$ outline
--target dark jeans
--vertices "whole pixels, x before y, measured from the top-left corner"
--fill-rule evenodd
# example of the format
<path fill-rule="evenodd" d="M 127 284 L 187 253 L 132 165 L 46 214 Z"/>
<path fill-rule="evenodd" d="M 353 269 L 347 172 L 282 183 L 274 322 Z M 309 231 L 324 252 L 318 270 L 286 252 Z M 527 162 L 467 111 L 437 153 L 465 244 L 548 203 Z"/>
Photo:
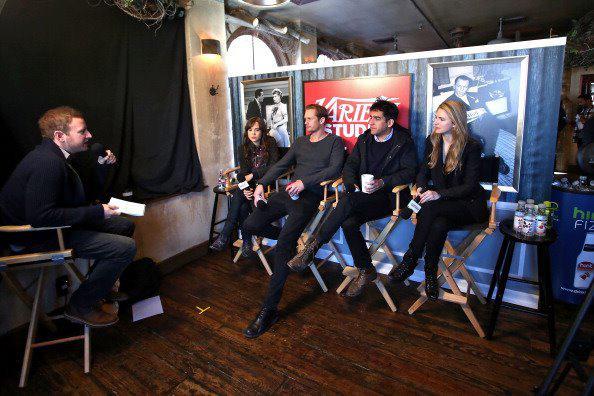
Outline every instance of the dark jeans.
<path fill-rule="evenodd" d="M 482 219 L 475 219 L 468 209 L 468 203 L 460 200 L 437 200 L 422 204 L 422 208 L 417 215 L 417 222 L 413 238 L 409 246 L 409 251 L 415 259 L 420 257 L 425 248 L 425 268 L 437 269 L 438 262 L 446 240 L 448 232 L 453 229 L 467 225 L 486 221 L 486 217 Z"/>
<path fill-rule="evenodd" d="M 320 244 L 324 244 L 328 242 L 341 226 L 344 234 L 356 267 L 363 269 L 368 269 L 372 268 L 372 261 L 364 238 L 359 227 L 367 222 L 380 219 L 389 216 L 392 212 L 394 208 L 392 205 L 389 194 L 386 191 L 380 190 L 372 194 L 368 194 L 361 192 L 354 192 L 349 194 L 345 194 L 340 198 L 337 206 L 330 214 L 323 224 L 317 237 Z"/>
<path fill-rule="evenodd" d="M 67 246 L 73 248 L 75 257 L 95 260 L 94 265 L 86 279 L 72 295 L 70 302 L 79 312 L 86 313 L 92 310 L 95 304 L 101 300 L 107 295 L 122 272 L 132 261 L 136 253 L 136 243 L 131 237 L 134 231 L 134 223 L 125 217 L 113 217 L 83 228 L 73 228 L 66 236 Z"/>
<path fill-rule="evenodd" d="M 237 225 L 241 228 L 242 224 L 252 211 L 252 202 L 246 198 L 242 190 L 238 189 L 234 190 L 230 198 L 230 204 L 226 220 L 221 233 L 224 237 L 228 238 L 236 225 Z"/>
<path fill-rule="evenodd" d="M 285 283 L 290 270 L 286 264 L 292 257 L 299 237 L 315 213 L 321 199 L 319 195 L 306 190 L 300 193 L 299 199 L 294 201 L 286 192 L 274 193 L 268 200 L 268 207 L 264 210 L 256 209 L 244 222 L 243 229 L 250 234 L 278 240 L 274 251 L 274 271 L 270 281 L 267 293 L 263 303 L 263 308 L 276 308 L 280 300 Z M 276 237 L 270 233 L 270 223 L 288 214 L 288 216 L 280 232 Z"/>

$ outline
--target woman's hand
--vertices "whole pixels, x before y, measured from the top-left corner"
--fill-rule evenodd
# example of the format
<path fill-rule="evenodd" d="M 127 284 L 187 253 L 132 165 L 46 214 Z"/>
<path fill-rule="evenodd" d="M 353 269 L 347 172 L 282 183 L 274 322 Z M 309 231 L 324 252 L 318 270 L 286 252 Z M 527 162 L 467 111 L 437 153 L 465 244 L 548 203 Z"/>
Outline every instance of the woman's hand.
<path fill-rule="evenodd" d="M 440 199 L 441 196 L 436 192 L 431 190 L 428 190 L 420 194 L 420 204 L 422 204 L 426 202 L 432 201 Z"/>

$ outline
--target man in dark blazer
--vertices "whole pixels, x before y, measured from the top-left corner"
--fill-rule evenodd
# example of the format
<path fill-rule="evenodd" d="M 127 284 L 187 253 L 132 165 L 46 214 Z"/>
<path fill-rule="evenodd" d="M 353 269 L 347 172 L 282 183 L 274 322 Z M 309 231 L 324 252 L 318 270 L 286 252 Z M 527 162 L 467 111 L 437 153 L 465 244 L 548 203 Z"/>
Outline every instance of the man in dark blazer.
<path fill-rule="evenodd" d="M 288 266 L 295 271 L 300 271 L 306 268 L 314 257 L 317 250 L 331 239 L 341 225 L 355 265 L 359 270 L 359 275 L 349 286 L 345 295 L 352 297 L 359 295 L 365 285 L 375 280 L 377 275 L 360 228 L 364 223 L 389 216 L 395 208 L 395 196 L 391 192 L 395 186 L 412 183 L 415 177 L 417 161 L 414 143 L 408 130 L 396 123 L 398 112 L 396 104 L 383 100 L 378 100 L 371 106 L 369 121 L 370 129 L 359 136 L 353 151 L 347 159 L 343 171 L 343 181 L 346 189 L 346 193 L 321 227 L 317 237 L 307 243 L 303 250 L 288 262 Z M 401 201 L 405 206 L 410 198 L 410 191 L 406 189 L 401 192 Z M 361 180 L 362 174 L 373 174 L 373 180 L 363 187 Z"/>
<path fill-rule="evenodd" d="M 262 89 L 258 88 L 255 91 L 253 100 L 249 102 L 248 107 L 246 113 L 246 121 L 253 117 L 259 117 L 263 120 L 266 119 L 264 110 L 262 106 L 263 99 L 264 97 Z"/>
<path fill-rule="evenodd" d="M 117 316 L 102 311 L 98 303 L 107 297 L 120 274 L 133 259 L 136 252 L 135 241 L 131 238 L 135 225 L 127 219 L 119 217 L 118 207 L 104 204 L 87 205 L 84 190 L 79 176 L 68 160 L 69 155 L 87 150 L 91 134 L 88 130 L 83 116 L 79 111 L 69 107 L 59 107 L 48 111 L 38 121 L 43 141 L 20 162 L 0 192 L 0 219 L 3 224 L 18 225 L 30 224 L 35 227 L 70 226 L 66 231 L 66 244 L 72 248 L 76 257 L 95 260 L 94 266 L 87 278 L 72 295 L 65 313 L 70 320 L 96 327 L 110 326 L 118 321 Z M 107 163 L 113 163 L 117 160 L 113 154 L 108 154 Z"/>

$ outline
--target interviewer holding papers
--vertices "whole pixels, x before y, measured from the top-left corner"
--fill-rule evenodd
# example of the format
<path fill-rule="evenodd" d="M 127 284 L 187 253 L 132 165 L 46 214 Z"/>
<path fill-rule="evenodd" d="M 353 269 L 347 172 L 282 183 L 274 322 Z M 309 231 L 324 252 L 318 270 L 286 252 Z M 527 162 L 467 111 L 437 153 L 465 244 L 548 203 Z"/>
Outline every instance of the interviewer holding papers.
<path fill-rule="evenodd" d="M 107 298 L 116 280 L 135 256 L 136 248 L 135 242 L 131 237 L 134 231 L 134 224 L 129 220 L 119 216 L 120 212 L 117 206 L 105 204 L 86 205 L 85 193 L 79 176 L 68 160 L 71 154 L 87 150 L 92 136 L 80 111 L 66 106 L 50 109 L 38 121 L 42 137 L 42 143 L 26 155 L 16 168 L 0 192 L 0 220 L 2 224 L 11 225 L 29 224 L 35 227 L 54 226 L 70 226 L 65 235 L 67 245 L 73 249 L 76 257 L 95 260 L 94 266 L 87 278 L 72 295 L 64 315 L 71 320 L 96 327 L 108 326 L 117 322 L 118 316 L 102 311 L 98 306 L 99 301 Z M 33 248 L 41 242 L 26 238 L 26 242 Z M 109 152 L 106 162 L 115 163 L 115 155 Z"/>

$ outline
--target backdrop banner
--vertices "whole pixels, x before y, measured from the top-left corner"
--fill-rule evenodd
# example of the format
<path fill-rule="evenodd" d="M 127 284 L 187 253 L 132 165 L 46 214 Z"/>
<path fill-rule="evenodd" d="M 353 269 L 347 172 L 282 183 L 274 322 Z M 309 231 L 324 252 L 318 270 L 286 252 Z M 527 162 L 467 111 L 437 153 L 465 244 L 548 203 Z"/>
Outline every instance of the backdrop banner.
<path fill-rule="evenodd" d="M 369 108 L 380 97 L 396 104 L 399 110 L 398 124 L 409 129 L 409 121 L 411 86 L 411 75 L 395 75 L 383 77 L 370 77 L 320 81 L 308 81 L 304 83 L 304 104 L 317 103 L 327 108 L 330 115 L 330 121 L 325 130 L 340 136 L 344 141 L 349 153 L 352 151 L 358 136 L 368 129 Z"/>

